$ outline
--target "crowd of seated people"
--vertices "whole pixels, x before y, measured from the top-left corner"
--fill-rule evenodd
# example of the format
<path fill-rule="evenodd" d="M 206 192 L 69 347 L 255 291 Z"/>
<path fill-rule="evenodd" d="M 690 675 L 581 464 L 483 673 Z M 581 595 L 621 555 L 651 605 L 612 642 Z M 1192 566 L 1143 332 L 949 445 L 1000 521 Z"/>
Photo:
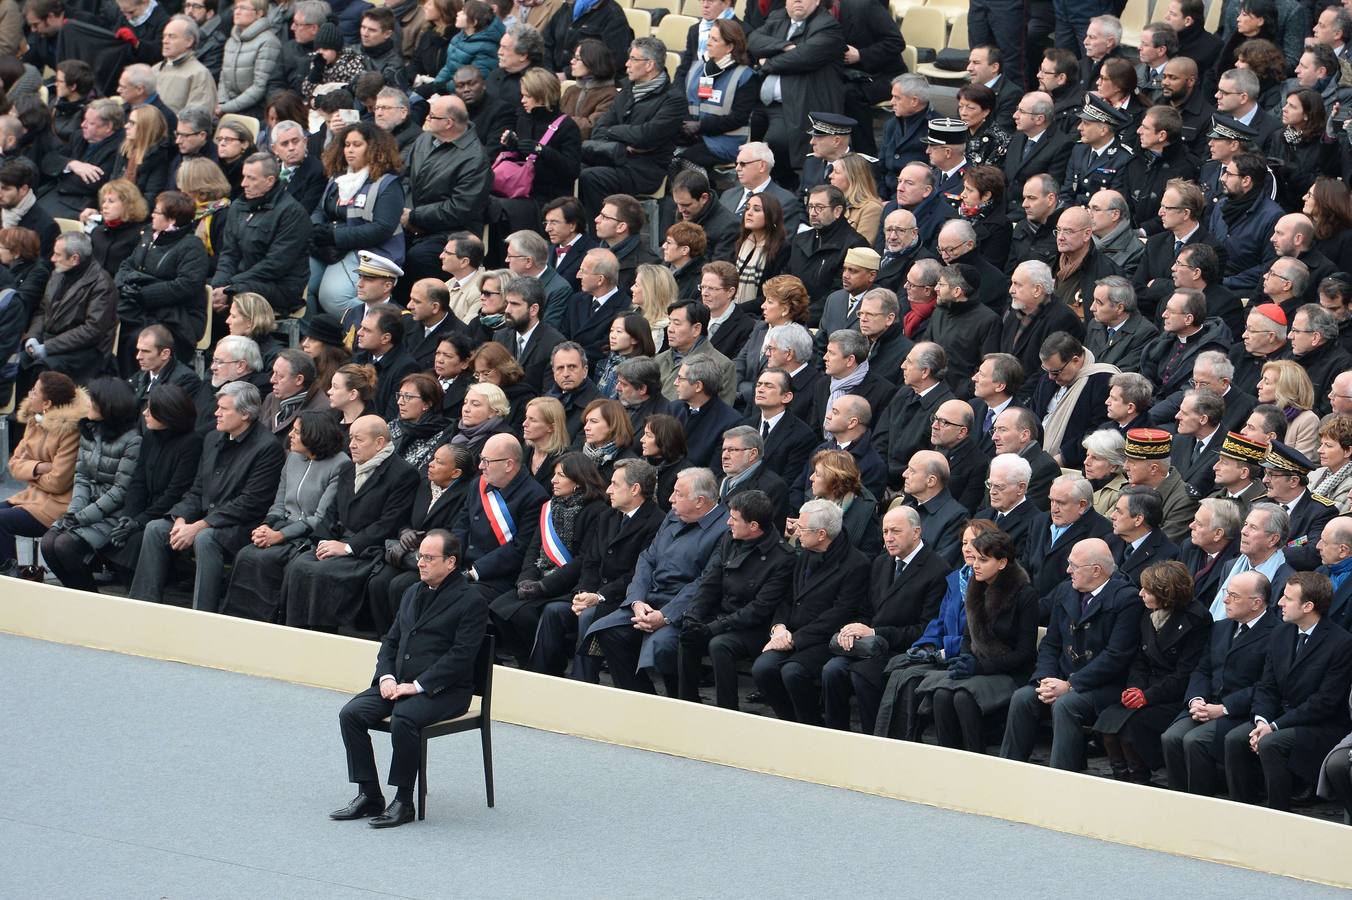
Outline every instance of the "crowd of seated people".
<path fill-rule="evenodd" d="M 1206 32 L 1203 0 L 1171 0 L 1131 49 L 1115 16 L 1069 17 L 1037 42 L 975 15 L 956 117 L 942 115 L 926 79 L 905 71 L 899 27 L 878 3 L 705 1 L 680 47 L 633 33 L 616 0 L 520 5 L 453 0 L 383 6 L 253 0 L 78 9 L 59 0 L 24 0 L 23 76 L 0 94 L 0 403 L 13 397 L 8 497 L 0 503 L 0 573 L 301 628 L 364 636 L 386 634 L 416 585 L 423 537 L 449 531 L 505 661 L 537 672 L 738 709 L 761 708 L 784 720 L 1027 760 L 1050 738 L 1050 766 L 1079 771 L 1100 750 L 1113 777 L 1287 809 L 1313 793 L 1352 809 L 1352 210 L 1351 15 L 1334 5 L 1312 18 L 1266 3 L 1227 4 L 1217 34 Z M 23 539 L 41 556 L 20 568 Z"/>

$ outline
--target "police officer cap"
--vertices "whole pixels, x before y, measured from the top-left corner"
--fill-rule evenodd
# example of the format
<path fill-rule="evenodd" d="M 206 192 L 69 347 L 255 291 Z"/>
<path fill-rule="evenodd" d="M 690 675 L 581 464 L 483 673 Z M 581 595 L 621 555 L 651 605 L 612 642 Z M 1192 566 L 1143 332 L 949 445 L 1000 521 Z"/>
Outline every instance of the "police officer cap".
<path fill-rule="evenodd" d="M 1086 94 L 1083 107 L 1078 115 L 1081 120 L 1106 124 L 1116 128 L 1127 125 L 1130 120 L 1126 113 L 1114 107 L 1100 97 L 1094 94 Z"/>
<path fill-rule="evenodd" d="M 806 133 L 811 136 L 849 136 L 858 123 L 854 118 L 840 114 L 824 112 L 809 112 L 810 129 Z"/>
<path fill-rule="evenodd" d="M 1207 137 L 1211 139 L 1233 140 L 1248 144 L 1256 140 L 1259 132 L 1251 126 L 1240 122 L 1233 117 L 1218 113 L 1213 116 L 1210 130 Z"/>
<path fill-rule="evenodd" d="M 938 146 L 947 145 L 961 145 L 966 143 L 968 136 L 968 129 L 966 123 L 959 119 L 953 118 L 937 118 L 930 121 L 928 125 L 928 133 L 922 142 L 928 145 Z"/>

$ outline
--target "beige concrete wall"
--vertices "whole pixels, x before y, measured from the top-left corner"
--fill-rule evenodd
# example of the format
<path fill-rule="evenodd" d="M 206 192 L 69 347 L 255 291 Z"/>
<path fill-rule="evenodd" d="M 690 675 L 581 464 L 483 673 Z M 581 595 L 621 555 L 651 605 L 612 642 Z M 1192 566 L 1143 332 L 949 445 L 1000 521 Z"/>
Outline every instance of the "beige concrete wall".
<path fill-rule="evenodd" d="M 1033 825 L 1094 838 L 1352 888 L 1352 864 L 1347 853 L 1347 828 L 1307 817 L 1072 774 L 934 747 L 843 733 L 499 668 L 496 674 L 495 718 L 506 722 Z M 193 664 L 344 691 L 355 691 L 370 683 L 376 646 L 372 643 L 6 579 L 0 583 L 0 631 L 41 639 Z M 1264 835 L 1258 846 L 1251 836 Z"/>

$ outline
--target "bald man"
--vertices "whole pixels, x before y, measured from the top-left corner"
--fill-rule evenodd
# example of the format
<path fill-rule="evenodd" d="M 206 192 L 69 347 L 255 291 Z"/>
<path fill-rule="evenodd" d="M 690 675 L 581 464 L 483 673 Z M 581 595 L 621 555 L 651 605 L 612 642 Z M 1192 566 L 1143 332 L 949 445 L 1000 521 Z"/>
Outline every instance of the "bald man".
<path fill-rule="evenodd" d="M 1033 91 L 1022 95 L 1013 113 L 1016 132 L 1011 138 L 1004 162 L 1004 172 L 1007 185 L 1005 195 L 1011 206 L 1017 206 L 1023 195 L 1023 186 L 1029 177 L 1039 174 L 1048 174 L 1059 184 L 1064 178 L 1074 142 L 1069 134 L 1058 128 L 1053 128 L 1054 101 L 1051 95 L 1042 91 Z"/>
<path fill-rule="evenodd" d="M 889 213 L 884 220 L 882 232 L 881 260 L 874 286 L 889 288 L 903 301 L 907 298 L 907 276 L 913 263 L 920 259 L 934 258 L 935 254 L 921 242 L 918 225 L 914 214 L 909 210 L 898 208 Z"/>
<path fill-rule="evenodd" d="M 949 490 L 950 481 L 948 464 L 942 455 L 935 451 L 916 451 L 903 471 L 903 496 L 893 501 L 891 509 L 903 504 L 913 508 L 918 512 L 923 537 L 927 545 L 942 557 L 952 569 L 961 563 L 961 534 L 964 523 L 971 517 L 971 513 L 953 498 Z"/>
<path fill-rule="evenodd" d="M 491 435 L 479 455 L 480 475 L 452 529 L 460 541 L 462 549 L 462 565 L 470 582 L 479 584 L 486 603 L 512 588 L 521 569 L 527 547 L 539 537 L 539 510 L 549 496 L 523 465 L 521 444 L 512 434 Z"/>
<path fill-rule="evenodd" d="M 404 320 L 405 330 L 404 349 L 417 362 L 419 371 L 432 371 L 436 348 L 443 338 L 464 328 L 463 324 L 450 308 L 450 295 L 445 282 L 438 278 L 429 278 L 418 279 L 412 286 L 407 308 L 411 315 Z"/>
<path fill-rule="evenodd" d="M 1104 539 L 1090 538 L 1078 542 L 1069 553 L 1066 573 L 1069 577 L 1050 594 L 1051 619 L 1045 636 L 1038 646 L 1034 673 L 1026 685 L 1016 690 L 1011 700 L 1000 756 L 1027 762 L 1033 750 L 1042 719 L 1051 718 L 1053 733 L 1050 766 L 1077 772 L 1085 767 L 1085 726 L 1093 723 L 1100 711 L 1119 701 L 1138 641 L 1142 605 L 1135 586 L 1116 572 L 1111 551 Z"/>
<path fill-rule="evenodd" d="M 986 497 L 983 483 L 991 458 L 979 445 L 974 430 L 974 412 L 970 404 L 962 400 L 950 399 L 942 403 L 930 419 L 930 445 L 943 455 L 948 464 L 950 491 L 956 500 L 971 513 L 984 505 Z"/>
<path fill-rule="evenodd" d="M 1197 62 L 1185 55 L 1180 55 L 1167 62 L 1162 73 L 1160 102 L 1176 108 L 1183 120 L 1181 140 L 1195 158 L 1207 158 L 1207 145 L 1210 121 L 1216 110 L 1202 89 Z"/>
<path fill-rule="evenodd" d="M 377 415 L 359 417 L 349 429 L 349 450 L 354 466 L 341 474 L 330 514 L 312 535 L 316 548 L 295 558 L 287 565 L 282 585 L 281 600 L 288 625 L 328 631 L 355 627 L 356 614 L 364 598 L 367 578 L 383 557 L 385 540 L 398 537 L 400 529 L 408 524 L 420 473 L 395 453 L 387 423 Z"/>
<path fill-rule="evenodd" d="M 1316 571 L 1329 577 L 1333 584 L 1334 590 L 1333 600 L 1326 617 L 1346 629 L 1352 626 L 1352 577 L 1348 577 L 1352 570 L 1352 516 L 1339 516 L 1330 520 L 1324 527 L 1317 545 L 1321 563 Z"/>

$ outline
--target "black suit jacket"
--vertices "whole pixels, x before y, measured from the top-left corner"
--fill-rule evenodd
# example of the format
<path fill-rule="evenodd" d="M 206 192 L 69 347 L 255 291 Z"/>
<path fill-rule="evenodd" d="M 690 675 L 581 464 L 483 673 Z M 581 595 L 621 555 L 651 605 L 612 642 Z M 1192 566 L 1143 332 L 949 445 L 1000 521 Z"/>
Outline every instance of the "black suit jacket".
<path fill-rule="evenodd" d="M 616 290 L 597 311 L 593 311 L 594 297 L 590 294 L 580 291 L 572 295 L 565 308 L 561 329 L 564 336 L 582 345 L 586 350 L 589 366 L 594 366 L 609 355 L 609 330 L 616 316 L 632 308 L 632 300 L 625 292 Z"/>
<path fill-rule="evenodd" d="M 198 393 L 202 383 L 192 368 L 172 356 L 156 382 L 156 386 L 163 384 L 176 384 L 191 395 Z M 138 408 L 143 410 L 148 400 L 150 382 L 149 375 L 143 371 L 139 371 L 130 381 L 136 397 Z"/>
<path fill-rule="evenodd" d="M 1120 325 L 1110 341 L 1107 334 L 1107 327 L 1093 319 L 1086 325 L 1085 345 L 1093 354 L 1097 362 L 1115 365 L 1123 371 L 1139 371 L 1142 351 L 1159 333 L 1157 328 L 1138 313 L 1134 313 Z"/>
<path fill-rule="evenodd" d="M 771 618 L 772 625 L 784 624 L 791 633 L 795 650 L 799 652 L 826 644 L 839 629 L 850 622 L 858 608 L 859 598 L 868 594 L 870 559 L 841 537 L 837 537 L 824 552 L 800 552 L 794 568 L 791 592 L 786 595 Z"/>
<path fill-rule="evenodd" d="M 583 231 L 560 260 L 557 251 L 557 245 L 551 245 L 547 264 L 572 285 L 574 291 L 581 290 L 578 274 L 578 270 L 583 259 L 588 251 L 600 246 L 597 240 Z"/>
<path fill-rule="evenodd" d="M 1323 618 L 1310 634 L 1305 647 L 1296 654 L 1298 627 L 1285 621 L 1274 629 L 1269 642 L 1262 676 L 1254 691 L 1252 716 L 1265 719 L 1279 729 L 1299 727 L 1304 733 L 1298 738 L 1289 758 L 1293 770 L 1310 780 L 1333 744 L 1348 732 L 1349 724 L 1349 687 L 1352 683 L 1352 635 L 1331 621 Z"/>
<path fill-rule="evenodd" d="M 1332 501 L 1305 491 L 1290 514 L 1290 539 L 1284 550 L 1286 562 L 1296 571 L 1313 571 L 1321 564 L 1317 548 L 1317 544 L 1328 521 L 1338 515 L 1338 508 Z"/>
<path fill-rule="evenodd" d="M 1051 596 L 1051 614 L 1047 632 L 1038 647 L 1037 664 L 1029 683 L 1035 684 L 1045 677 L 1067 678 L 1075 691 L 1089 693 L 1099 707 L 1119 699 L 1139 639 L 1139 622 L 1143 607 L 1135 586 L 1118 574 L 1112 575 L 1082 611 L 1081 596 L 1066 580 Z"/>
<path fill-rule="evenodd" d="M 1051 522 L 1049 513 L 1040 513 L 1029 522 L 1026 539 L 1019 547 L 1020 559 L 1039 598 L 1046 598 L 1056 586 L 1067 579 L 1066 567 L 1071 549 L 1080 541 L 1090 538 L 1106 538 L 1111 532 L 1111 523 L 1090 506 L 1080 518 L 1066 528 L 1055 544 L 1051 544 Z"/>
<path fill-rule="evenodd" d="M 1003 167 L 1007 186 L 1005 195 L 1011 208 L 1019 208 L 1022 196 L 1022 186 L 1032 176 L 1045 173 L 1051 175 L 1059 186 L 1064 180 L 1071 150 L 1075 142 L 1070 135 L 1050 126 L 1035 144 L 1031 153 L 1025 158 L 1027 136 L 1020 132 L 1009 131 L 1012 135 L 1004 160 Z M 1002 86 L 1013 84 L 1002 78 Z M 1019 95 L 1015 95 L 1016 104 Z"/>
<path fill-rule="evenodd" d="M 765 466 L 780 475 L 787 483 L 801 472 L 811 452 L 820 442 L 818 433 L 787 411 L 781 418 L 764 441 L 763 461 Z M 755 428 L 758 432 L 762 430 L 762 417 L 758 414 L 745 420 L 742 424 Z"/>
<path fill-rule="evenodd" d="M 771 194 L 780 202 L 784 216 L 786 234 L 791 235 L 795 234 L 799 225 L 805 223 L 805 211 L 801 202 L 796 195 L 771 180 L 765 187 L 763 192 Z M 743 203 L 747 190 L 738 183 L 720 194 L 719 202 L 733 215 L 734 219 L 741 221 L 737 210 Z"/>
<path fill-rule="evenodd" d="M 604 516 L 590 541 L 583 544 L 581 570 L 576 588 L 578 592 L 597 593 L 605 597 L 604 610 L 598 609 L 598 616 L 618 608 L 624 599 L 639 556 L 652 540 L 664 518 L 664 513 L 654 501 L 646 501 L 630 517 L 612 509 L 612 515 Z"/>
<path fill-rule="evenodd" d="M 1184 704 L 1199 697 L 1208 703 L 1218 703 L 1224 706 L 1230 716 L 1242 719 L 1250 718 L 1255 688 L 1262 675 L 1271 638 L 1281 621 L 1275 611 L 1263 614 L 1242 636 L 1235 637 L 1236 623 L 1228 619 L 1216 622 L 1212 629 L 1208 648 L 1202 655 L 1185 691 Z"/>
<path fill-rule="evenodd" d="M 795 561 L 795 554 L 777 533 L 769 532 L 756 541 L 734 541 L 729 533 L 722 537 L 700 575 L 698 587 L 685 619 L 707 623 L 713 635 L 736 630 L 763 629 L 768 633 L 770 620 L 782 599 L 789 592 Z"/>
<path fill-rule="evenodd" d="M 480 496 L 480 483 L 473 486 L 453 528 L 460 541 L 465 569 L 475 568 L 479 582 L 500 593 L 511 589 L 523 563 L 525 549 L 534 540 L 539 528 L 539 510 L 549 496 L 525 468 L 500 492 L 514 528 L 512 539 L 500 544 Z"/>
<path fill-rule="evenodd" d="M 1039 441 L 1030 441 L 1018 455 L 1030 463 L 1032 470 L 1031 478 L 1027 491 L 1027 499 L 1043 512 L 1049 508 L 1049 491 L 1052 481 L 1061 474 L 1061 468 L 1050 455 L 1043 450 Z"/>
<path fill-rule="evenodd" d="M 392 421 L 398 417 L 397 401 L 396 396 L 401 381 L 408 375 L 420 371 L 419 365 L 402 345 L 385 354 L 379 361 L 371 360 L 369 352 L 362 351 L 354 356 L 354 361 L 360 363 L 368 363 L 374 366 L 378 373 L 378 377 L 374 404 L 376 412 L 386 419 Z"/>
<path fill-rule="evenodd" d="M 949 489 L 960 504 L 969 511 L 974 511 L 987 503 L 987 494 L 984 485 L 992 456 L 981 449 L 970 434 L 953 448 L 948 450 L 940 450 L 949 463 Z"/>
<path fill-rule="evenodd" d="M 760 466 L 750 476 L 724 492 L 720 484 L 720 503 L 726 505 L 727 499 L 747 491 L 756 490 L 764 492 L 774 504 L 773 514 L 777 533 L 783 533 L 788 513 L 788 489 L 786 479 L 771 469 L 762 461 Z"/>
<path fill-rule="evenodd" d="M 894 577 L 896 559 L 884 551 L 872 561 L 868 594 L 861 606 L 860 621 L 871 626 L 879 636 L 886 640 L 891 654 L 903 653 L 921 635 L 930 621 L 938 615 L 940 603 L 946 591 L 948 563 L 928 546 L 923 546 L 898 577 Z"/>
<path fill-rule="evenodd" d="M 453 312 L 448 311 L 446 316 L 433 329 L 430 333 L 425 334 L 424 326 L 411 316 L 405 320 L 405 337 L 403 347 L 418 365 L 420 371 L 431 372 L 433 368 L 434 358 L 437 347 L 443 338 L 455 332 L 463 330 L 463 324 Z"/>
<path fill-rule="evenodd" d="M 254 422 L 238 440 L 232 440 L 222 431 L 213 431 L 206 436 L 196 476 L 189 490 L 166 514 L 171 519 L 181 517 L 189 524 L 205 520 L 215 531 L 221 541 L 231 553 L 243 546 L 253 528 L 263 521 L 274 498 L 284 463 L 284 451 L 265 425 Z"/>
<path fill-rule="evenodd" d="M 494 336 L 494 340 L 504 346 L 525 371 L 523 382 L 534 389 L 541 390 L 547 389 L 552 383 L 550 356 L 552 348 L 565 340 L 565 336 L 556 329 L 541 321 L 532 334 L 523 354 L 517 355 L 517 332 L 510 328 L 500 330 Z"/>
<path fill-rule="evenodd" d="M 1026 499 L 1008 513 L 1000 513 L 992 507 L 988 505 L 977 511 L 973 518 L 991 520 L 1010 536 L 1016 547 L 1024 544 L 1028 539 L 1030 528 L 1040 515 L 1040 511 L 1032 502 L 1030 498 Z"/>
<path fill-rule="evenodd" d="M 1186 565 L 1194 579 L 1194 596 L 1209 605 L 1214 598 L 1221 582 L 1239 552 L 1238 540 L 1231 540 L 1218 554 L 1213 564 L 1207 569 L 1207 555 L 1192 543 L 1190 539 L 1185 539 L 1179 547 L 1178 559 Z"/>
<path fill-rule="evenodd" d="M 733 303 L 730 317 L 711 333 L 709 340 L 713 347 L 729 359 L 735 359 L 754 328 L 756 320 L 745 311 L 741 304 Z"/>
<path fill-rule="evenodd" d="M 355 469 L 347 469 L 339 480 L 332 509 L 324 524 L 316 532 L 316 538 L 340 540 L 350 545 L 354 556 L 383 554 L 385 540 L 397 536 L 401 527 L 407 525 L 420 479 L 418 471 L 396 454 L 389 457 L 367 477 L 360 490 L 355 490 Z"/>
<path fill-rule="evenodd" d="M 741 423 L 741 416 L 715 395 L 694 415 L 687 403 L 677 403 L 674 415 L 685 427 L 688 459 L 695 465 L 712 469 L 716 475 L 721 473 L 721 452 L 723 432 Z"/>
<path fill-rule="evenodd" d="M 286 192 L 310 214 L 317 208 L 322 198 L 327 181 L 322 164 L 316 154 L 307 154 L 285 186 Z"/>
<path fill-rule="evenodd" d="M 1063 467 L 1070 469 L 1079 469 L 1083 465 L 1085 452 L 1080 442 L 1086 434 L 1096 430 L 1108 421 L 1105 401 L 1109 392 L 1112 373 L 1101 372 L 1089 377 L 1085 386 L 1080 392 L 1070 418 L 1066 425 L 1059 447 Z M 1061 388 L 1043 372 L 1036 377 L 1031 404 L 1031 408 L 1040 419 L 1045 420 L 1051 401 Z"/>
<path fill-rule="evenodd" d="M 913 497 L 906 495 L 903 502 L 918 512 L 921 524 L 922 539 L 927 546 L 944 559 L 950 570 L 961 564 L 961 534 L 964 522 L 973 517 L 968 509 L 961 505 L 951 494 L 948 489 L 944 489 L 924 503 L 918 503 Z"/>
<path fill-rule="evenodd" d="M 930 430 L 930 418 L 942 403 L 955 397 L 946 382 L 940 381 L 922 397 L 909 386 L 901 387 L 893 396 L 880 417 L 875 414 L 874 444 L 887 463 L 888 485 L 894 489 L 900 489 L 902 482 L 902 474 L 915 451 L 931 449 Z"/>
<path fill-rule="evenodd" d="M 809 360 L 807 365 L 791 376 L 791 384 L 794 396 L 788 407 L 789 411 L 810 427 L 815 433 L 819 433 L 822 423 L 822 417 L 813 420 L 813 412 L 817 399 L 817 386 L 819 381 L 826 380 L 829 386 L 829 381 Z"/>
<path fill-rule="evenodd" d="M 1225 434 L 1218 428 L 1199 455 L 1194 458 L 1194 449 L 1198 439 L 1190 435 L 1178 435 L 1173 439 L 1171 463 L 1184 481 L 1193 486 L 1201 497 L 1209 496 L 1215 489 L 1215 479 L 1212 467 L 1217 459 Z"/>
<path fill-rule="evenodd" d="M 1108 538 L 1108 543 L 1118 564 L 1117 573 L 1139 586 L 1140 573 L 1152 563 L 1179 559 L 1179 549 L 1165 534 L 1162 529 L 1154 529 L 1146 537 L 1140 546 L 1128 556 L 1122 555 L 1129 549 L 1123 539 L 1114 534 Z"/>
<path fill-rule="evenodd" d="M 398 683 L 414 681 L 430 696 L 443 701 L 452 709 L 467 709 L 475 688 L 474 666 L 487 628 L 488 611 L 478 594 L 458 572 L 452 572 L 435 590 L 420 582 L 410 586 L 401 599 L 399 611 L 390 629 L 382 639 L 372 684 L 376 687 L 385 675 L 393 675 Z"/>
<path fill-rule="evenodd" d="M 897 389 L 894 383 L 873 370 L 871 366 L 863 379 L 850 393 L 864 398 L 869 404 L 873 421 L 877 423 L 881 414 L 892 399 Z M 806 420 L 808 425 L 816 429 L 822 428 L 825 416 L 829 409 L 830 389 L 831 377 L 822 375 L 815 380 L 811 408 Z"/>
<path fill-rule="evenodd" d="M 1020 360 L 1026 375 L 1031 375 L 1040 371 L 1039 351 L 1046 337 L 1057 331 L 1064 331 L 1081 341 L 1084 336 L 1084 325 L 1077 315 L 1055 296 L 1050 296 L 1029 320 L 1012 308 L 1004 313 L 999 350 L 1013 355 Z M 1025 398 L 1031 397 L 1035 379 L 1029 377 L 1019 395 Z"/>
<path fill-rule="evenodd" d="M 1158 313 L 1174 290 L 1174 285 L 1170 273 L 1172 264 L 1176 258 L 1174 248 L 1175 236 L 1172 232 L 1162 231 L 1148 238 L 1134 278 L 1134 285 L 1137 295 L 1139 313 L 1148 320 L 1158 322 Z M 1184 246 L 1200 242 L 1210 244 L 1217 253 L 1223 270 L 1226 256 L 1221 244 L 1204 225 L 1199 225 L 1196 231 L 1184 242 Z"/>

